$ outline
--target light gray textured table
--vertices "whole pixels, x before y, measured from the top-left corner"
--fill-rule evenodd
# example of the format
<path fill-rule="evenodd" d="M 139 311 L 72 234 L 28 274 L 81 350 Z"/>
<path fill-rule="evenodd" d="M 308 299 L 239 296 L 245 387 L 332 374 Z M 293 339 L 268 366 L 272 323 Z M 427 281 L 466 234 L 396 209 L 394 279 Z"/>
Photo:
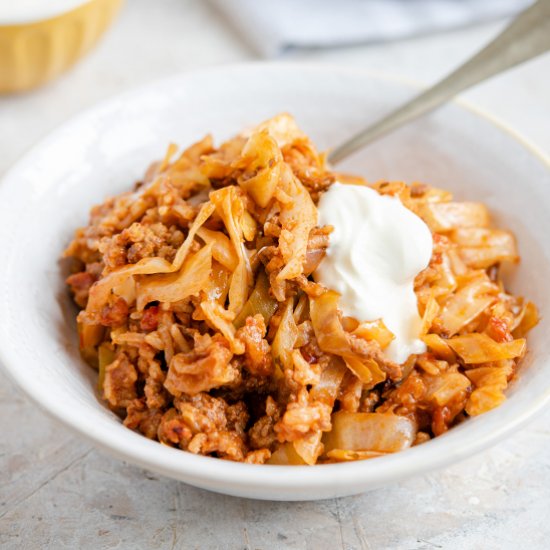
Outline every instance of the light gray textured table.
<path fill-rule="evenodd" d="M 5 548 L 139 548 L 327 549 L 457 549 L 550 548 L 550 412 L 534 420 L 525 430 L 492 449 L 451 468 L 355 497 L 312 503 L 268 503 L 221 496 L 161 478 L 97 452 L 36 408 L 0 373 L 0 547 Z M 72 72 L 43 90 L 15 98 L 0 99 L 0 173 L 4 171 L 30 144 L 73 113 L 117 92 L 164 75 L 201 66 L 253 58 L 253 54 L 203 2 L 178 0 L 130 0 L 119 21 L 99 47 Z M 484 42 L 500 26 L 496 24 L 453 33 L 383 46 L 353 48 L 329 52 L 303 52 L 293 58 L 355 65 L 430 83 Z M 465 98 L 495 114 L 550 153 L 550 59 L 546 57 L 469 93 Z"/>

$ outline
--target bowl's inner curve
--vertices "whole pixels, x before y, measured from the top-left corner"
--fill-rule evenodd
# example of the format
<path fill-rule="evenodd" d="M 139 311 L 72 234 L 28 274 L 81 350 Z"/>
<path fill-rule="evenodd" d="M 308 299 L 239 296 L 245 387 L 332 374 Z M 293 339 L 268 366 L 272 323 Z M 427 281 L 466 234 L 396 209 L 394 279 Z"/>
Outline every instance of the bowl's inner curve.
<path fill-rule="evenodd" d="M 5 314 L 0 321 L 3 337 L 1 352 L 14 376 L 41 403 L 98 440 L 114 430 L 113 440 L 127 440 L 129 446 L 143 445 L 150 458 L 156 454 L 147 443 L 121 426 L 118 420 L 97 401 L 94 372 L 79 359 L 74 317 L 76 312 L 66 292 L 58 259 L 75 228 L 87 222 L 89 208 L 110 195 L 126 190 L 141 176 L 150 162 L 162 156 L 169 141 L 185 146 L 211 132 L 218 141 L 281 111 L 290 111 L 321 149 L 335 145 L 384 111 L 388 111 L 414 93 L 401 85 L 355 73 L 338 72 L 332 79 L 319 69 L 244 67 L 181 77 L 114 100 L 75 119 L 33 150 L 9 175 L 1 187 L 0 230 L 6 261 L 0 275 L 0 306 Z M 550 217 L 547 213 L 550 193 L 549 170 L 516 140 L 487 121 L 458 106 L 449 106 L 373 145 L 338 168 L 363 175 L 371 181 L 382 179 L 424 182 L 453 191 L 457 198 L 485 202 L 490 208 L 498 225 L 512 229 L 518 238 L 522 262 L 509 279 L 512 290 L 537 302 L 544 320 L 529 336 L 529 350 L 518 379 L 510 388 L 509 400 L 499 409 L 456 428 L 450 434 L 425 446 L 421 453 L 445 451 L 458 456 L 465 438 L 485 438 L 500 430 L 546 396 L 550 372 L 549 351 L 544 341 L 550 310 L 550 296 L 546 288 L 550 275 Z M 159 446 L 158 452 L 170 451 Z"/>

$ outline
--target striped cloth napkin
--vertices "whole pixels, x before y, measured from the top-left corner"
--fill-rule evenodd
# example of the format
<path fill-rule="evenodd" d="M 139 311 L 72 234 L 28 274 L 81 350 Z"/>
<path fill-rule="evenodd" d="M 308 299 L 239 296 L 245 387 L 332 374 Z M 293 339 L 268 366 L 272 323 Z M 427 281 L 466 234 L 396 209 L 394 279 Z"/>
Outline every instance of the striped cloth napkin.
<path fill-rule="evenodd" d="M 210 0 L 225 16 L 228 21 L 253 48 L 264 57 L 276 57 L 293 49 L 308 48 L 327 48 L 393 40 L 433 32 L 439 32 L 512 15 L 530 4 L 530 0 Z"/>

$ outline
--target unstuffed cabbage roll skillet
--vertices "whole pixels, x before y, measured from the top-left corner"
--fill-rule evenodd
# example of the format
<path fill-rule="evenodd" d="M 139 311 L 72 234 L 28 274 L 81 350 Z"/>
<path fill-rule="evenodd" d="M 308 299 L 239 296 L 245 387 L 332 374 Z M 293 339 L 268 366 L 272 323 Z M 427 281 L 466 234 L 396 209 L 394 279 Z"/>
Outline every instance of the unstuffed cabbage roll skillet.
<path fill-rule="evenodd" d="M 77 230 L 65 253 L 73 265 L 67 283 L 80 312 L 76 318 L 82 357 L 98 371 L 98 392 L 108 407 L 120 416 L 125 426 L 159 442 L 188 452 L 255 464 L 315 464 L 371 458 L 397 452 L 439 436 L 460 422 L 499 406 L 526 350 L 526 333 L 539 321 L 535 304 L 507 292 L 501 274 L 501 265 L 520 261 L 513 234 L 492 226 L 488 209 L 479 202 L 456 202 L 449 192 L 423 183 L 384 181 L 369 184 L 360 177 L 333 172 L 289 114 L 281 114 L 217 146 L 209 135 L 180 153 L 171 144 L 163 160 L 153 163 L 133 190 L 109 198 L 92 208 L 88 225 Z"/>

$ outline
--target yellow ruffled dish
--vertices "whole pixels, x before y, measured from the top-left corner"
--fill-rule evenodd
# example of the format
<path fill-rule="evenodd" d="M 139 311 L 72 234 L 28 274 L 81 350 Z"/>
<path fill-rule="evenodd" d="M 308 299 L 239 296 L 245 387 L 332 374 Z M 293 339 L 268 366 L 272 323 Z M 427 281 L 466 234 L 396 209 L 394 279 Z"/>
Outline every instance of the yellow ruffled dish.
<path fill-rule="evenodd" d="M 113 20 L 124 0 L 91 0 L 86 2 L 74 2 L 68 10 L 39 20 L 7 22 L 0 20 L 0 93 L 9 93 L 25 91 L 43 84 L 59 75 L 71 66 L 90 50 Z"/>

